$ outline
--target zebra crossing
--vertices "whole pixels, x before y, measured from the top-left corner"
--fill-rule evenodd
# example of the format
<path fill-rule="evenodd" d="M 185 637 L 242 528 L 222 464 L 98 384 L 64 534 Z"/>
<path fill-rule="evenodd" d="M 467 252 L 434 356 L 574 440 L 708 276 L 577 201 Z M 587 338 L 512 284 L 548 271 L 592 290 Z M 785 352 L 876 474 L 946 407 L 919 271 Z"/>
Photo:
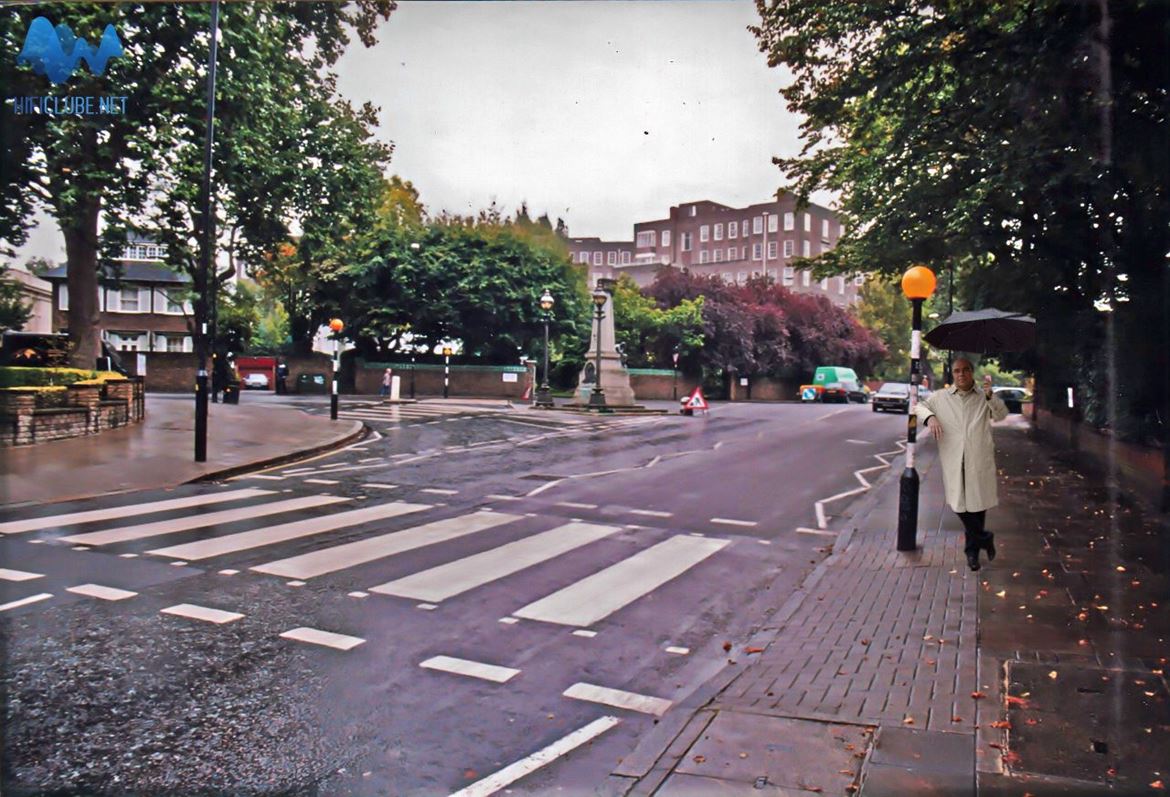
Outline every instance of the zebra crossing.
<path fill-rule="evenodd" d="M 378 402 L 346 404 L 339 408 L 338 417 L 342 419 L 356 420 L 371 424 L 383 424 L 392 425 L 407 421 L 420 422 L 430 422 L 455 417 L 470 417 L 494 414 L 508 411 L 504 406 L 499 407 L 453 403 L 424 402 L 400 404 L 390 404 Z"/>
<path fill-rule="evenodd" d="M 377 427 L 394 427 L 408 423 L 430 425 L 449 420 L 484 417 L 518 427 L 526 427 L 535 430 L 602 430 L 623 428 L 661 422 L 663 415 L 618 415 L 600 416 L 557 411 L 529 412 L 525 405 L 471 404 L 437 400 L 402 404 L 373 402 L 346 404 L 340 407 L 338 415 L 340 419 L 355 420 Z"/>
<path fill-rule="evenodd" d="M 350 570 L 370 579 L 364 592 L 390 600 L 420 601 L 431 607 L 503 583 L 511 594 L 523 596 L 509 616 L 513 623 L 524 620 L 583 629 L 596 625 L 676 578 L 683 576 L 731 544 L 732 540 L 660 530 L 635 553 L 542 594 L 525 595 L 523 572 L 594 546 L 636 526 L 582 521 L 481 507 L 459 512 L 444 504 L 391 500 L 354 507 L 354 499 L 324 494 L 295 496 L 272 489 L 226 489 L 218 492 L 8 521 L 6 533 L 40 532 L 33 542 L 107 552 L 144 561 L 172 560 L 175 565 L 235 558 L 219 573 L 244 573 L 247 578 L 280 577 L 296 584 Z M 49 606 L 54 595 L 38 583 L 44 574 L 22 569 L 19 553 L 0 569 L 0 581 L 13 599 L 0 606 L 0 613 L 34 604 Z M 68 585 L 63 591 L 94 599 L 128 602 L 138 593 L 98 582 Z M 168 607 L 167 613 L 222 622 L 245 616 L 248 607 L 194 608 Z M 396 557 L 424 548 L 442 555 L 428 555 L 429 566 L 401 575 Z M 300 552 L 280 556 L 280 546 L 295 542 Z M 388 564 L 397 576 L 391 579 L 376 574 Z M 467 553 L 461 542 L 474 538 L 476 553 Z"/>

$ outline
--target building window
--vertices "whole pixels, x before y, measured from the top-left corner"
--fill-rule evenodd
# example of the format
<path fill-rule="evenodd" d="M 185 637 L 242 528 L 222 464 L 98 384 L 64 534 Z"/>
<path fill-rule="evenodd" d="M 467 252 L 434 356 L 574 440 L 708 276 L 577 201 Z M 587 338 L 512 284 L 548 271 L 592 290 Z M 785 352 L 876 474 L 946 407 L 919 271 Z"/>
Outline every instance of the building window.
<path fill-rule="evenodd" d="M 767 269 L 767 275 L 773 283 L 776 281 L 777 275 L 777 269 Z"/>
<path fill-rule="evenodd" d="M 778 232 L 778 217 L 774 214 L 768 214 L 768 232 Z"/>
<path fill-rule="evenodd" d="M 578 262 L 584 264 L 588 264 L 589 262 L 590 256 L 588 252 L 578 252 Z"/>
<path fill-rule="evenodd" d="M 681 233 L 681 251 L 691 251 L 692 247 L 692 233 Z"/>
<path fill-rule="evenodd" d="M 822 222 L 822 238 L 826 241 L 828 241 L 830 236 L 829 229 L 829 220 L 825 218 Z"/>
<path fill-rule="evenodd" d="M 828 277 L 821 279 L 820 286 L 822 290 L 827 292 L 829 288 L 828 287 Z"/>
<path fill-rule="evenodd" d="M 802 242 L 802 256 L 808 258 L 811 254 L 811 245 L 809 241 L 806 240 Z"/>
<path fill-rule="evenodd" d="M 700 264 L 709 262 L 709 255 L 707 249 L 702 249 L 699 253 L 699 260 Z"/>
<path fill-rule="evenodd" d="M 857 288 L 863 285 L 865 281 L 865 276 L 860 274 L 854 277 L 854 284 Z"/>
<path fill-rule="evenodd" d="M 784 267 L 783 280 L 783 285 L 789 287 L 793 286 L 795 281 L 795 269 L 790 266 Z"/>
<path fill-rule="evenodd" d="M 621 256 L 621 263 L 624 265 L 631 263 L 631 253 L 628 251 L 622 251 Z"/>
<path fill-rule="evenodd" d="M 728 237 L 732 239 L 738 236 L 738 222 L 730 222 L 728 225 Z"/>
<path fill-rule="evenodd" d="M 804 230 L 807 232 L 811 231 L 811 214 L 805 212 L 804 217 Z"/>
<path fill-rule="evenodd" d="M 639 248 L 653 247 L 656 237 L 655 231 L 651 230 L 647 231 L 638 232 L 636 238 L 636 246 Z"/>
<path fill-rule="evenodd" d="M 593 253 L 593 265 L 602 265 L 603 259 L 603 253 L 599 251 Z"/>
<path fill-rule="evenodd" d="M 697 206 L 692 205 L 689 209 L 690 213 L 688 214 L 692 217 L 696 216 L 697 214 Z"/>
<path fill-rule="evenodd" d="M 810 287 L 810 272 L 807 270 L 802 270 L 802 283 L 803 287 Z"/>
<path fill-rule="evenodd" d="M 784 230 L 791 231 L 795 229 L 795 214 L 792 212 L 786 212 L 784 215 Z"/>
<path fill-rule="evenodd" d="M 714 225 L 714 229 L 713 233 L 714 237 L 714 240 L 719 241 L 723 240 L 724 225 L 721 223 Z"/>
<path fill-rule="evenodd" d="M 65 283 L 61 283 L 58 288 L 58 308 L 61 310 L 69 310 L 69 297 L 67 285 Z"/>
<path fill-rule="evenodd" d="M 741 225 L 741 233 L 742 237 L 747 237 L 749 234 L 749 223 L 747 219 L 744 219 Z"/>
<path fill-rule="evenodd" d="M 786 258 L 790 258 L 794 256 L 795 250 L 795 242 L 792 240 L 785 240 L 783 243 L 783 256 Z"/>
<path fill-rule="evenodd" d="M 713 256 L 714 262 L 723 262 L 723 250 L 718 248 L 713 250 Z"/>
<path fill-rule="evenodd" d="M 756 243 L 752 245 L 752 260 L 760 260 L 761 258 L 762 245 L 760 243 Z"/>
<path fill-rule="evenodd" d="M 112 347 L 119 351 L 130 351 L 135 352 L 146 349 L 146 335 L 141 335 L 118 333 L 109 333 L 108 338 Z"/>
<path fill-rule="evenodd" d="M 759 216 L 753 218 L 753 234 L 759 234 L 763 232 L 763 218 Z"/>
<path fill-rule="evenodd" d="M 746 280 L 746 272 L 741 271 L 737 273 L 736 282 L 742 285 Z"/>
<path fill-rule="evenodd" d="M 727 250 L 727 260 L 731 261 L 736 259 L 736 254 L 737 250 L 736 247 L 729 247 Z"/>
<path fill-rule="evenodd" d="M 615 265 L 617 262 L 617 252 L 612 250 L 607 253 L 607 265 Z"/>
<path fill-rule="evenodd" d="M 665 247 L 670 246 L 671 240 L 671 234 L 670 230 L 662 230 L 660 237 L 660 246 Z"/>
<path fill-rule="evenodd" d="M 134 313 L 147 311 L 150 308 L 142 308 L 140 300 L 139 291 L 137 288 L 122 288 L 118 294 L 118 302 L 120 312 L 134 312 Z"/>
<path fill-rule="evenodd" d="M 734 277 L 732 273 L 728 272 L 724 272 L 720 274 L 720 276 L 725 284 L 729 284 L 734 281 Z"/>
<path fill-rule="evenodd" d="M 700 242 L 707 242 L 709 239 L 709 225 L 700 225 L 699 238 Z"/>
<path fill-rule="evenodd" d="M 838 291 L 840 295 L 844 295 L 846 290 L 846 278 L 842 276 L 838 278 Z"/>
<path fill-rule="evenodd" d="M 777 241 L 769 241 L 767 247 L 767 257 L 769 260 L 776 259 L 778 250 Z"/>

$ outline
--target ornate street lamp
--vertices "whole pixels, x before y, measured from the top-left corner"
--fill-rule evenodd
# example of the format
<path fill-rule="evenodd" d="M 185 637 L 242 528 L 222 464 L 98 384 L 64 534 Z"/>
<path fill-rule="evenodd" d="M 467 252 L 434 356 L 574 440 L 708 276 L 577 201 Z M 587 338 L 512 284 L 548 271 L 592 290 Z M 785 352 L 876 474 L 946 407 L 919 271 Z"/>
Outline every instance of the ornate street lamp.
<path fill-rule="evenodd" d="M 544 338 L 544 351 L 543 374 L 542 382 L 536 392 L 535 407 L 550 408 L 554 406 L 549 385 L 549 325 L 551 317 L 551 311 L 554 304 L 554 298 L 546 288 L 540 299 L 540 306 L 543 312 Z"/>
<path fill-rule="evenodd" d="M 588 408 L 602 410 L 606 409 L 606 400 L 601 384 L 601 355 L 602 321 L 605 316 L 603 309 L 609 295 L 599 287 L 593 292 L 592 297 L 595 307 L 595 316 L 597 323 L 597 343 L 595 364 L 594 387 L 589 399 Z"/>
<path fill-rule="evenodd" d="M 344 328 L 344 322 L 338 318 L 334 318 L 329 323 L 329 328 L 333 332 L 334 342 L 333 371 L 330 411 L 330 416 L 332 420 L 338 420 L 339 382 L 339 356 L 340 340 L 339 336 Z"/>
<path fill-rule="evenodd" d="M 918 387 L 921 381 L 920 351 L 923 302 L 933 294 L 936 284 L 936 277 L 929 268 L 920 265 L 909 268 L 902 278 L 902 290 L 912 303 L 912 323 L 910 391 L 906 453 L 906 465 L 900 481 L 900 487 L 897 542 L 897 551 L 912 551 L 916 549 L 919 484 L 919 479 L 915 467 L 915 457 L 917 416 L 915 411 L 918 397 Z"/>

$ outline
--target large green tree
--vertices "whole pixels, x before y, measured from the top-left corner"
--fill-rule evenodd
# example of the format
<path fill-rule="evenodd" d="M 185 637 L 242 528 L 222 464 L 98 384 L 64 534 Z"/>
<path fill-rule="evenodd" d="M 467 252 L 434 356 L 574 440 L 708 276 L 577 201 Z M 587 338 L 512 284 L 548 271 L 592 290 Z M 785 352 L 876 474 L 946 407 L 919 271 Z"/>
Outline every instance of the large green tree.
<path fill-rule="evenodd" d="M 66 116 L 5 113 L 2 137 L 4 167 L 0 185 L 0 238 L 8 248 L 24 242 L 34 207 L 46 206 L 65 234 L 71 326 L 77 364 L 90 365 L 97 351 L 97 270 L 100 260 L 111 260 L 119 246 L 119 231 L 137 228 L 168 244 L 171 264 L 196 275 L 196 293 L 202 295 L 201 263 L 209 221 L 202 212 L 201 189 L 206 73 L 210 43 L 210 5 L 191 3 L 11 4 L 0 11 L 0 44 L 6 53 L 18 53 L 31 20 L 40 14 L 69 25 L 75 34 L 95 42 L 107 24 L 115 26 L 125 49 L 98 77 L 81 68 L 68 84 L 70 94 L 126 96 L 125 115 Z M 256 252 L 287 236 L 289 222 L 299 222 L 311 242 L 311 258 L 329 252 L 332 242 L 322 230 L 337 223 L 335 209 L 321 207 L 324 197 L 344 202 L 345 180 L 332 180 L 337 163 L 324 161 L 339 148 L 349 156 L 353 140 L 365 141 L 373 110 L 354 111 L 333 97 L 334 80 L 329 71 L 354 33 L 369 46 L 378 20 L 387 18 L 395 5 L 389 0 L 359 0 L 354 3 L 226 3 L 221 5 L 217 122 L 213 192 L 217 228 L 235 231 L 242 250 Z M 0 82 L 11 96 L 35 96 L 50 93 L 46 79 L 8 57 L 0 61 Z M 352 168 L 357 184 L 369 179 L 369 163 Z M 209 309 L 199 301 L 195 318 L 207 318 Z"/>
<path fill-rule="evenodd" d="M 1035 313 L 1041 334 L 1035 353 L 1012 364 L 1031 364 L 1049 400 L 1079 385 L 1088 417 L 1134 439 L 1167 433 L 1170 408 L 1166 345 L 1170 332 L 1170 292 L 1165 254 L 1170 250 L 1170 197 L 1164 189 L 1170 177 L 1170 63 L 1164 47 L 1170 35 L 1170 5 L 1160 1 L 978 0 L 839 3 L 834 0 L 757 0 L 761 23 L 753 29 L 771 65 L 788 67 L 794 77 L 782 93 L 792 111 L 802 115 L 805 147 L 799 156 L 779 161 L 803 198 L 820 188 L 838 192 L 849 233 L 836 250 L 818 259 L 819 270 L 844 273 L 875 269 L 895 275 L 917 260 L 940 270 L 958 258 L 972 264 L 959 290 L 961 307 L 993 306 Z"/>

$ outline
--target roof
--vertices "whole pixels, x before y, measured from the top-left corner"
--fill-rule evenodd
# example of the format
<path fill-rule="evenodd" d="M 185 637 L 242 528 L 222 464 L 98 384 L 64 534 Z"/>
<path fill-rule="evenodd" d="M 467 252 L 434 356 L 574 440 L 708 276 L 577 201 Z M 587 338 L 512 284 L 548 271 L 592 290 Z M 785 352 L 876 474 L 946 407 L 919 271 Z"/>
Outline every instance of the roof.
<path fill-rule="evenodd" d="M 174 270 L 158 263 L 137 261 L 118 261 L 122 264 L 117 277 L 121 282 L 132 282 L 186 284 L 192 281 L 189 275 Z M 64 281 L 67 277 L 67 266 L 59 266 L 44 273 L 41 278 L 51 281 Z M 106 268 L 103 272 L 103 282 L 113 282 L 116 278 L 112 269 Z"/>

